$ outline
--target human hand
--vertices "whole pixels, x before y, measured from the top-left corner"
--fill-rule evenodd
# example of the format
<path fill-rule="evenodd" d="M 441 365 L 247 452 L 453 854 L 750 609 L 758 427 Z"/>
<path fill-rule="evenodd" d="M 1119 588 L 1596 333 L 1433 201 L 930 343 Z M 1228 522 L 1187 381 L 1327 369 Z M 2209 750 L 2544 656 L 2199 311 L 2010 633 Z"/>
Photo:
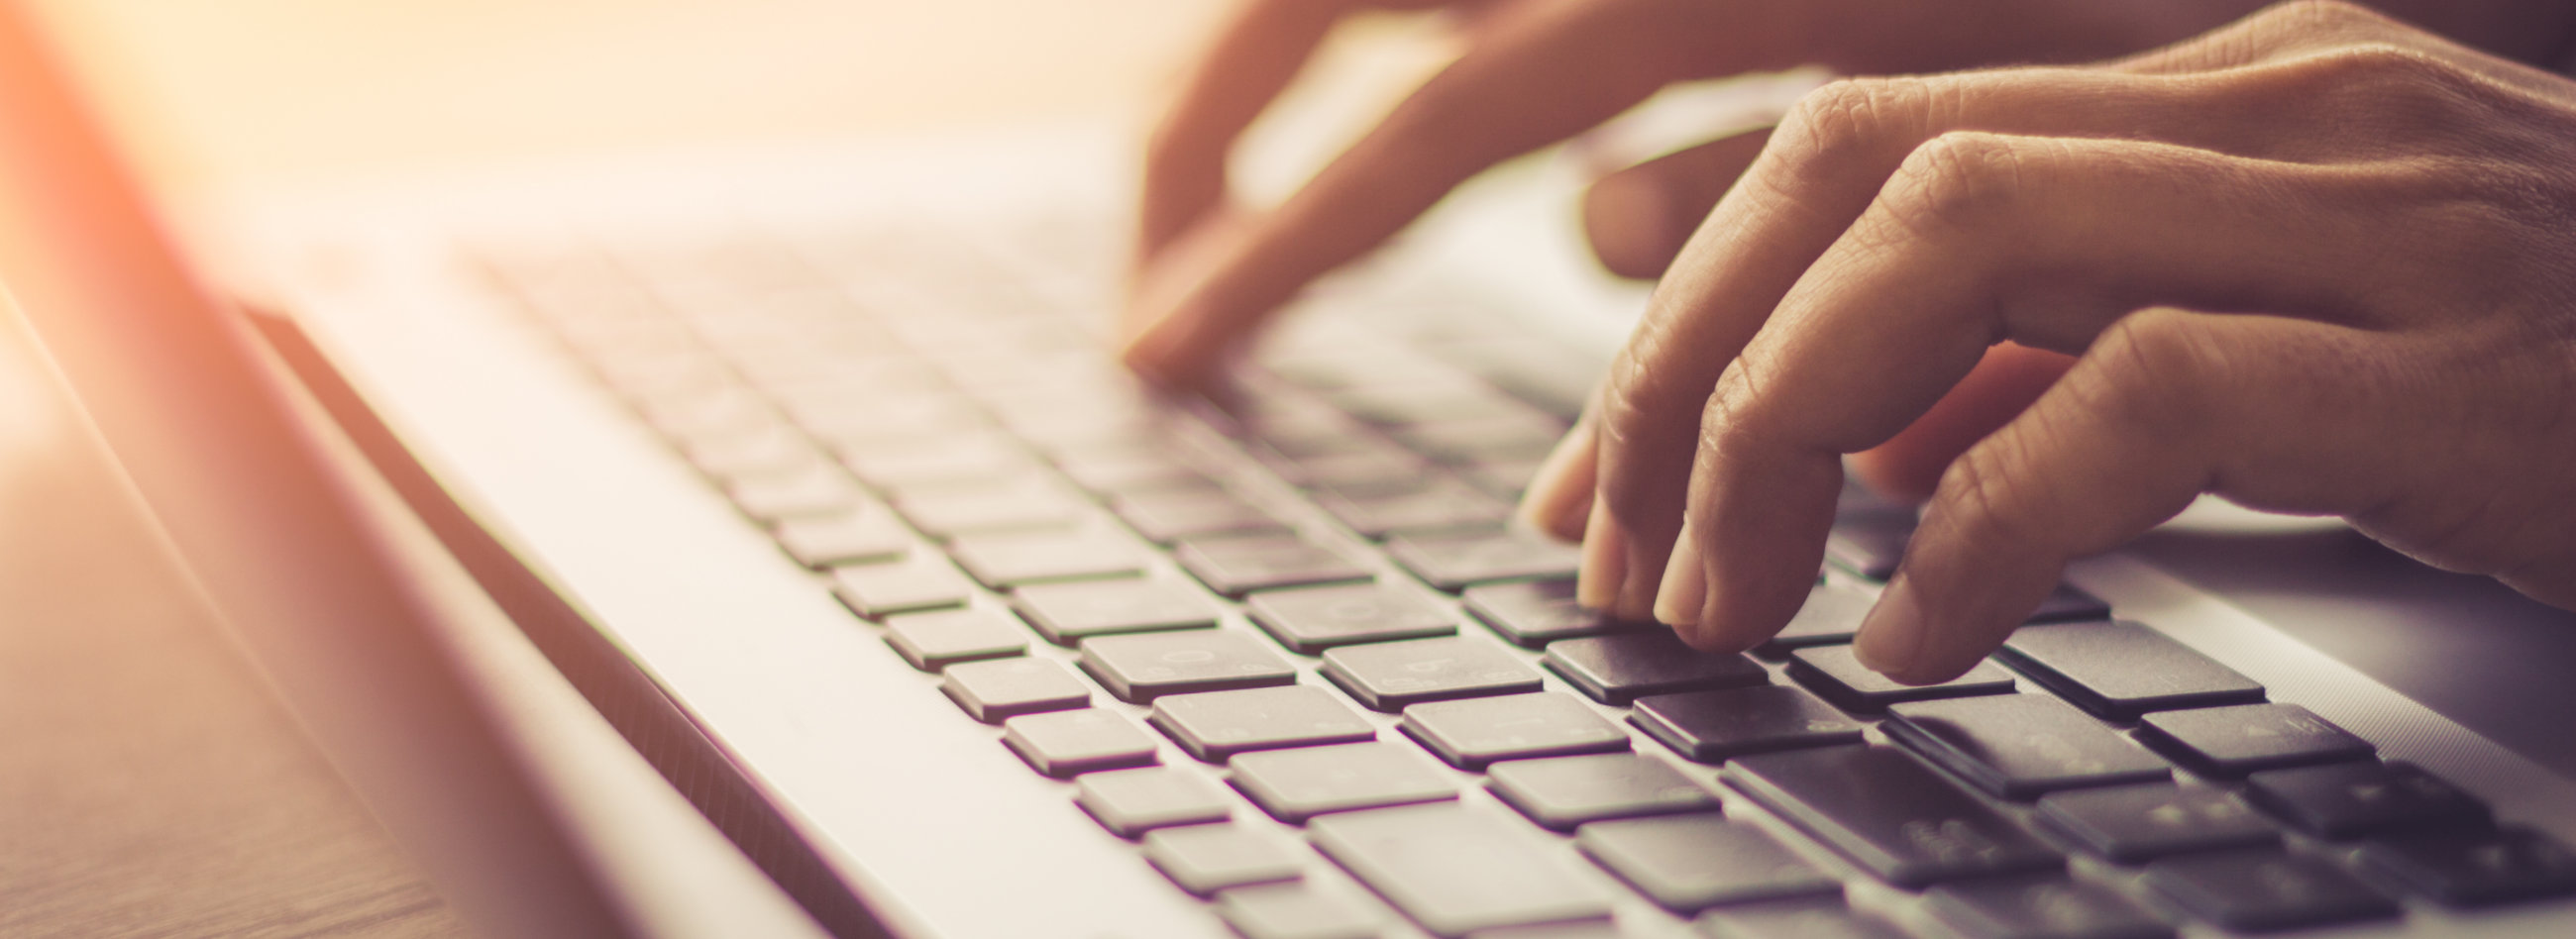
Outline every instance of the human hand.
<path fill-rule="evenodd" d="M 1149 145 L 1125 358 L 1138 370 L 1171 384 L 1199 385 L 1262 320 L 1313 278 L 1376 247 L 1466 178 L 1502 160 L 1590 128 L 1674 81 L 1815 64 L 1849 73 L 1956 68 L 1999 61 L 2077 61 L 2130 51 L 2179 38 L 2252 8 L 2252 0 L 1969 0 L 1940 4 L 1891 4 L 1857 0 L 1250 0 L 1215 43 Z M 1293 77 L 1338 19 L 1363 9 L 1443 9 L 1456 14 L 1470 36 L 1467 51 L 1283 204 L 1259 212 L 1230 203 L 1225 165 L 1233 142 Z M 1650 277 L 1760 148 L 1760 137 L 1714 142 L 1605 182 L 1605 193 L 1657 186 L 1656 201 L 1633 206 L 1658 213 L 1661 223 L 1616 225 L 1622 246 L 1603 253 L 1627 273 Z"/>
<path fill-rule="evenodd" d="M 1657 615 L 1702 649 L 1741 650 L 1768 638 L 1801 606 L 1817 569 L 1846 454 L 1879 445 L 1923 414 L 2002 339 L 2079 358 L 2037 401 L 1948 466 L 1901 566 L 1855 640 L 1862 661 L 1903 681 L 1930 682 L 1958 675 L 1992 650 L 2057 581 L 2067 560 L 2123 543 L 2207 491 L 2262 510 L 2346 516 L 2359 530 L 2439 567 L 2488 574 L 2548 603 L 2576 604 L 2576 287 L 2576 82 L 2477 52 L 2345 4 L 2306 2 L 2275 7 L 2207 36 L 2101 68 L 2008 70 L 1836 83 L 1804 99 L 1674 262 L 1592 411 L 1550 460 L 1523 507 L 1534 522 L 1584 542 L 1581 598 L 1625 616 Z"/>

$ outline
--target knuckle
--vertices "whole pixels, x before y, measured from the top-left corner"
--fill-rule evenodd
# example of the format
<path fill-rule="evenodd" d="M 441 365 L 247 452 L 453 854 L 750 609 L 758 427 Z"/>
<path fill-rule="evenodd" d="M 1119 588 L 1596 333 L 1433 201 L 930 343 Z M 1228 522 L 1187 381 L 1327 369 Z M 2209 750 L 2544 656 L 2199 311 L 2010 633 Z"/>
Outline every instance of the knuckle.
<path fill-rule="evenodd" d="M 2042 532 L 2034 531 L 2015 509 L 2031 454 L 2014 433 L 1993 434 L 1961 454 L 1943 473 L 1935 494 L 1934 511 L 1964 540 L 1971 543 L 2033 544 Z"/>
<path fill-rule="evenodd" d="M 2221 396 L 2212 386 L 2226 384 L 2224 357 L 2201 330 L 2193 328 L 2188 314 L 2165 310 L 2147 310 L 2122 317 L 2103 333 L 2090 357 L 2098 358 L 2101 367 L 2087 370 L 2076 388 L 2090 412 L 2161 437 L 2177 437 L 2204 431 L 2215 414 L 2209 403 Z"/>
<path fill-rule="evenodd" d="M 1951 132 L 1940 135 L 1911 151 L 1880 194 L 1877 214 L 1901 236 L 1921 237 L 1945 231 L 1976 227 L 2011 208 L 2020 197 L 2024 184 L 2021 152 L 2006 137 L 1978 132 Z"/>
<path fill-rule="evenodd" d="M 1799 99 L 1777 127 L 1765 154 L 1783 162 L 1792 173 L 1800 175 L 1830 175 L 1841 169 L 1868 162 L 1894 140 L 1904 139 L 1929 108 L 1929 81 L 1920 78 L 1891 77 L 1887 78 L 1846 78 L 1827 83 Z"/>
<path fill-rule="evenodd" d="M 2378 12 L 2346 0 L 2291 0 L 2265 8 L 2252 19 L 2267 27 L 2295 35 L 2342 35 L 2371 33 L 2386 30 L 2394 22 Z"/>

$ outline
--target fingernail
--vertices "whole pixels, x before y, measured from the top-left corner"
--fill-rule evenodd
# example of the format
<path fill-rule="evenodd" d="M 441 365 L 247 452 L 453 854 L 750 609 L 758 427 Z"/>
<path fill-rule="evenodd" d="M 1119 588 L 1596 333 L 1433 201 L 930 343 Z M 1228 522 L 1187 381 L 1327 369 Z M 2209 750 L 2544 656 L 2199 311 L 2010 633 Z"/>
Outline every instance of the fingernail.
<path fill-rule="evenodd" d="M 1708 581 L 1691 525 L 1686 521 L 1672 551 L 1653 605 L 1654 616 L 1659 622 L 1678 627 L 1694 627 L 1698 625 L 1706 598 Z"/>
<path fill-rule="evenodd" d="M 1519 517 L 1526 523 L 1543 531 L 1562 538 L 1576 535 L 1583 521 L 1596 479 L 1590 424 L 1579 424 L 1558 442 L 1531 479 L 1518 510 Z"/>
<path fill-rule="evenodd" d="M 1627 579 L 1628 549 L 1626 534 L 1609 512 L 1604 501 L 1596 498 L 1586 527 L 1576 593 L 1579 606 L 1596 610 L 1609 610 L 1614 606 Z"/>
<path fill-rule="evenodd" d="M 1861 664 L 1879 673 L 1893 676 L 1909 670 L 1914 664 L 1924 644 L 1926 632 L 1921 609 L 1906 579 L 1900 573 L 1883 591 L 1879 600 L 1865 617 L 1854 641 L 1853 655 Z"/>

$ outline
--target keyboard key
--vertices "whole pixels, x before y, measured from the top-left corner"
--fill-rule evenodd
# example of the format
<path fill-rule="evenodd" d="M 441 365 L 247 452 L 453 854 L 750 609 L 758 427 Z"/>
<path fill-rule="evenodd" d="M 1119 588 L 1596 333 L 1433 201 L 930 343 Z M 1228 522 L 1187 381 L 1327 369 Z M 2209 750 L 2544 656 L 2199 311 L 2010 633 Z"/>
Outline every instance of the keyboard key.
<path fill-rule="evenodd" d="M 831 572 L 835 595 L 859 615 L 878 619 L 892 614 L 963 605 L 977 591 L 945 558 L 924 554 L 893 564 L 834 567 Z"/>
<path fill-rule="evenodd" d="M 990 588 L 1001 590 L 1030 584 L 1136 576 L 1143 571 L 1144 557 L 1125 535 L 1101 530 L 1073 530 L 959 535 L 950 547 L 953 558 L 971 575 Z"/>
<path fill-rule="evenodd" d="M 959 535 L 1068 526 L 1078 519 L 1083 508 L 1077 500 L 1052 486 L 1023 482 L 946 486 L 907 490 L 897 496 L 893 507 L 916 527 L 933 538 L 946 541 Z"/>
<path fill-rule="evenodd" d="M 793 518 L 842 514 L 860 506 L 865 498 L 854 480 L 838 469 L 818 459 L 815 463 L 793 470 L 757 473 L 728 479 L 724 487 L 726 494 L 743 514 L 765 523 L 774 523 Z"/>
<path fill-rule="evenodd" d="M 1147 540 L 1165 546 L 1184 538 L 1220 534 L 1287 533 L 1288 527 L 1274 516 L 1232 494 L 1218 489 L 1145 492 L 1121 496 L 1112 502 L 1113 511 Z"/>
<path fill-rule="evenodd" d="M 1324 453 L 1294 458 L 1278 468 L 1283 476 L 1305 489 L 1325 489 L 1354 497 L 1371 497 L 1393 495 L 1419 488 L 1427 474 L 1434 472 L 1428 461 L 1409 453 L 1394 449 L 1365 448 L 1350 452 Z"/>
<path fill-rule="evenodd" d="M 1702 763 L 1715 763 L 1748 754 L 1862 742 L 1865 726 L 1803 689 L 1792 686 L 1762 685 L 1751 687 L 1640 697 L 1629 721 L 1686 757 Z"/>
<path fill-rule="evenodd" d="M 1539 691 L 1541 676 L 1486 640 L 1467 637 L 1442 637 L 1334 648 L 1324 651 L 1322 675 L 1371 709 L 1391 712 L 1419 702 Z"/>
<path fill-rule="evenodd" d="M 2147 865 L 2144 883 L 2195 917 L 2235 930 L 2266 931 L 2390 917 L 2398 913 L 2397 905 L 2323 859 L 2259 849 L 2169 857 Z"/>
<path fill-rule="evenodd" d="M 1248 599 L 1246 609 L 1253 621 L 1290 649 L 1310 656 L 1335 645 L 1448 635 L 1457 631 L 1453 617 L 1409 589 L 1381 583 L 1364 583 L 1261 592 Z"/>
<path fill-rule="evenodd" d="M 2260 770 L 2363 759 L 2375 754 L 2375 747 L 2299 706 L 2278 703 L 2228 706 L 2146 714 L 2137 732 L 2142 741 L 2204 775 L 2233 779 Z"/>
<path fill-rule="evenodd" d="M 1789 851 L 1761 829 L 1708 812 L 1673 816 L 1611 820 L 1581 826 L 1575 842 L 1583 852 L 1669 910 L 1686 915 L 1721 904 L 1840 894 L 1842 884 Z"/>
<path fill-rule="evenodd" d="M 1148 491 L 1207 484 L 1207 477 L 1188 463 L 1158 448 L 1125 444 L 1088 444 L 1058 449 L 1052 455 L 1056 466 L 1083 489 L 1101 495 Z"/>
<path fill-rule="evenodd" d="M 1153 830 L 1142 838 L 1146 860 L 1189 893 L 1204 898 L 1234 887 L 1299 880 L 1307 854 L 1276 837 L 1233 825 L 1201 825 Z"/>
<path fill-rule="evenodd" d="M 1726 782 L 1883 880 L 1908 889 L 1964 878 L 2057 869 L 2063 857 L 2005 816 L 1899 750 L 1877 746 L 1848 746 L 1744 756 L 1729 762 L 1723 774 Z"/>
<path fill-rule="evenodd" d="M 2088 850 L 2116 862 L 2134 864 L 2173 854 L 2217 849 L 2267 846 L 2279 843 L 2280 831 L 2232 794 L 2216 788 L 2164 783 L 2051 793 L 2037 802 L 2040 818 Z"/>
<path fill-rule="evenodd" d="M 1007 612 L 981 608 L 965 608 L 888 617 L 886 641 L 913 666 L 924 671 L 938 671 L 952 663 L 1023 655 L 1027 647 L 1027 635 Z"/>
<path fill-rule="evenodd" d="M 1890 737 L 1997 798 L 2028 800 L 2050 791 L 2166 780 L 2172 775 L 2166 762 L 2095 719 L 2055 698 L 2037 695 L 2000 695 L 1896 704 L 1889 709 L 1892 718 L 1883 726 Z"/>
<path fill-rule="evenodd" d="M 1405 568 L 1437 589 L 1455 592 L 1472 585 L 1499 581 L 1573 577 L 1578 563 L 1578 547 L 1519 530 L 1443 535 L 1400 536 L 1389 541 L 1389 553 Z"/>
<path fill-rule="evenodd" d="M 2265 694 L 2263 687 L 2237 672 L 2140 623 L 2123 620 L 2027 626 L 2012 633 L 1996 659 L 2081 708 L 2105 719 L 2130 721 L 2152 711 L 2262 702 Z"/>
<path fill-rule="evenodd" d="M 1848 643 L 1858 630 L 1860 622 L 1877 600 L 1875 595 L 1837 582 L 1821 582 L 1812 588 L 1808 599 L 1791 621 L 1761 646 L 1759 652 L 1769 657 L 1784 655 L 1791 649 L 1820 645 Z"/>
<path fill-rule="evenodd" d="M 1707 653 L 1692 649 L 1667 630 L 1567 639 L 1549 644 L 1541 662 L 1595 701 L 1624 706 L 1639 696 L 1766 684 L 1770 676 L 1760 665 L 1741 655 Z"/>
<path fill-rule="evenodd" d="M 1090 702 L 1089 689 L 1061 664 L 1048 659 L 1017 657 L 955 664 L 944 669 L 940 688 L 977 720 L 992 724 L 1024 714 L 1084 707 Z"/>
<path fill-rule="evenodd" d="M 1339 551 L 1292 536 L 1192 538 L 1181 541 L 1175 556 L 1181 566 L 1222 596 L 1239 599 L 1250 591 L 1368 579 L 1371 572 Z"/>
<path fill-rule="evenodd" d="M 2112 611 L 2107 603 L 2076 587 L 2061 583 L 2047 596 L 2024 622 L 2035 624 L 2109 620 Z"/>
<path fill-rule="evenodd" d="M 1701 934 L 1716 939 L 1774 939 L 1781 936 L 1802 939 L 1911 939 L 1907 933 L 1875 916 L 1848 908 L 1839 896 L 1784 900 L 1720 907 L 1706 912 L 1696 922 Z"/>
<path fill-rule="evenodd" d="M 1913 528 L 1912 519 L 1906 518 L 1899 521 L 1872 523 L 1838 523 L 1831 529 L 1825 549 L 1828 562 L 1853 574 L 1875 582 L 1885 582 L 1898 567 Z"/>
<path fill-rule="evenodd" d="M 995 483 L 1025 477 L 1038 466 L 1034 457 L 999 433 L 965 434 L 947 433 L 921 438 L 871 440 L 844 446 L 837 453 L 843 465 L 868 485 L 882 490 L 936 483 L 980 482 Z"/>
<path fill-rule="evenodd" d="M 1233 783 L 1263 809 L 1284 822 L 1299 823 L 1319 814 L 1454 799 L 1458 789 L 1440 769 L 1411 748 L 1378 741 L 1309 748 L 1259 751 L 1238 754 L 1228 761 Z"/>
<path fill-rule="evenodd" d="M 2486 828 L 2491 818 L 2488 808 L 2475 797 L 2411 763 L 2366 761 L 2256 772 L 2247 778 L 2246 800 L 2300 830 L 2319 837 L 2337 839 L 2407 828 L 2444 826 Z"/>
<path fill-rule="evenodd" d="M 1324 492 L 1317 501 L 1328 513 L 1365 538 L 1379 539 L 1392 535 L 1498 525 L 1507 519 L 1511 507 L 1458 481 L 1444 479 L 1410 491 L 1376 495 L 1361 495 L 1337 490 Z"/>
<path fill-rule="evenodd" d="M 912 549 L 913 539 L 908 530 L 887 510 L 873 505 L 833 515 L 790 519 L 777 524 L 773 535 L 783 550 L 800 563 L 816 569 L 845 564 L 876 563 L 900 559 Z"/>
<path fill-rule="evenodd" d="M 2498 830 L 2453 829 L 2405 832 L 2377 839 L 2362 854 L 2364 863 L 2384 877 L 2450 907 L 2475 907 L 2536 898 L 2576 894 L 2576 852 L 2535 829 L 2511 827 Z"/>
<path fill-rule="evenodd" d="M 2068 879 L 2058 874 L 1941 885 L 1926 892 L 1931 915 L 1970 939 L 2172 939 L 2174 928 L 2123 895 L 2100 885 Z"/>
<path fill-rule="evenodd" d="M 1219 610 L 1201 594 L 1185 584 L 1145 579 L 1123 579 L 1103 581 L 1029 585 L 1014 591 L 1014 606 L 1051 642 L 1070 647 L 1091 636 L 1211 627 L 1217 625 Z"/>
<path fill-rule="evenodd" d="M 1092 771 L 1151 765 L 1156 762 L 1157 741 L 1125 717 L 1100 709 L 1083 709 L 1024 715 L 1005 720 L 1003 742 L 1041 773 L 1058 779 Z"/>
<path fill-rule="evenodd" d="M 782 424 L 770 424 L 743 432 L 681 438 L 675 441 L 685 458 L 702 473 L 712 477 L 731 478 L 792 471 L 812 464 L 820 458 L 819 450 L 802 435 Z"/>
<path fill-rule="evenodd" d="M 1076 778 L 1076 803 L 1111 832 L 1127 838 L 1137 838 L 1152 829 L 1226 821 L 1231 815 L 1234 800 L 1218 786 L 1196 773 L 1182 768 L 1148 767 L 1084 774 Z"/>
<path fill-rule="evenodd" d="M 1297 672 L 1289 663 L 1248 636 L 1219 630 L 1189 630 L 1172 632 L 1101 636 L 1082 642 L 1080 665 L 1123 702 L 1144 703 L 1162 695 L 1293 684 Z"/>
<path fill-rule="evenodd" d="M 1493 761 L 1625 750 L 1630 746 L 1628 734 L 1574 697 L 1554 693 L 1536 693 L 1424 703 L 1405 707 L 1399 728 L 1447 762 L 1463 769 L 1482 769 Z"/>
<path fill-rule="evenodd" d="M 1147 720 L 1165 732 L 1193 756 L 1208 762 L 1220 762 L 1236 754 L 1256 750 L 1375 740 L 1376 730 L 1365 718 L 1325 690 L 1309 686 L 1291 685 L 1282 687 L 1237 690 L 1167 696 L 1157 699 Z"/>
<path fill-rule="evenodd" d="M 1649 622 L 1623 622 L 1580 607 L 1574 599 L 1575 580 L 1569 578 L 1523 583 L 1508 583 L 1471 587 L 1464 591 L 1465 609 L 1507 640 L 1528 648 L 1541 648 L 1558 639 L 1664 629 L 1661 625 Z"/>
<path fill-rule="evenodd" d="M 1922 686 L 1902 685 L 1860 664 L 1847 644 L 1795 650 L 1786 673 L 1829 701 L 1853 713 L 1874 714 L 1895 703 L 1955 697 L 2012 693 L 2013 676 L 1990 662 L 1981 662 L 1959 678 L 1938 684 Z"/>
<path fill-rule="evenodd" d="M 1488 769 L 1490 791 L 1542 826 L 1563 832 L 1599 820 L 1689 812 L 1712 812 L 1718 809 L 1718 799 L 1658 758 L 1632 753 L 1612 753 L 1499 762 Z"/>
<path fill-rule="evenodd" d="M 1381 935 L 1378 915 L 1348 898 L 1328 894 L 1301 883 L 1249 887 L 1222 892 L 1213 911 L 1246 939 L 1373 939 Z"/>
<path fill-rule="evenodd" d="M 1519 925 L 1605 918 L 1609 914 L 1608 898 L 1528 834 L 1502 818 L 1457 805 L 1435 805 L 1338 815 L 1316 820 L 1310 828 L 1316 847 L 1428 931 L 1442 937 L 1459 937 L 1474 931 Z"/>

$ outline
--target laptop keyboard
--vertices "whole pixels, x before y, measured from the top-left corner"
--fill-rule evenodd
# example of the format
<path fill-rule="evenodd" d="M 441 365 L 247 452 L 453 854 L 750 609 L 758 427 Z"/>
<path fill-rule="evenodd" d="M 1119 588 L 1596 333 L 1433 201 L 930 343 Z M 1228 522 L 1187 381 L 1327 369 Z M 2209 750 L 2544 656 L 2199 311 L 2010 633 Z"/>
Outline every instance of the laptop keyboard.
<path fill-rule="evenodd" d="M 2370 744 L 2067 586 L 1991 661 L 1941 686 L 1898 687 L 1856 664 L 1847 642 L 1905 544 L 1912 513 L 1855 491 L 1846 497 L 1807 609 L 1753 657 L 1698 653 L 1655 625 L 1612 621 L 1572 603 L 1575 551 L 1503 525 L 1520 486 L 1571 420 L 1591 377 L 1544 344 L 1454 329 L 1386 329 L 1361 300 L 1336 313 L 1329 298 L 1265 348 L 1224 407 L 1158 398 L 1116 369 L 1079 277 L 974 243 L 911 238 L 734 240 L 692 251 L 563 251 L 483 257 L 498 286 L 776 543 L 957 706 L 1153 867 L 1251 938 L 1499 935 L 1910 936 L 1927 924 L 1964 937 L 2156 938 L 2187 924 L 2263 931 L 2403 916 L 2407 905 L 2464 908 L 2576 893 L 2576 852 L 2530 829 L 2498 824 L 2478 800 L 2414 765 L 2376 760 Z M 1315 886 L 1328 862 L 1377 898 Z"/>

